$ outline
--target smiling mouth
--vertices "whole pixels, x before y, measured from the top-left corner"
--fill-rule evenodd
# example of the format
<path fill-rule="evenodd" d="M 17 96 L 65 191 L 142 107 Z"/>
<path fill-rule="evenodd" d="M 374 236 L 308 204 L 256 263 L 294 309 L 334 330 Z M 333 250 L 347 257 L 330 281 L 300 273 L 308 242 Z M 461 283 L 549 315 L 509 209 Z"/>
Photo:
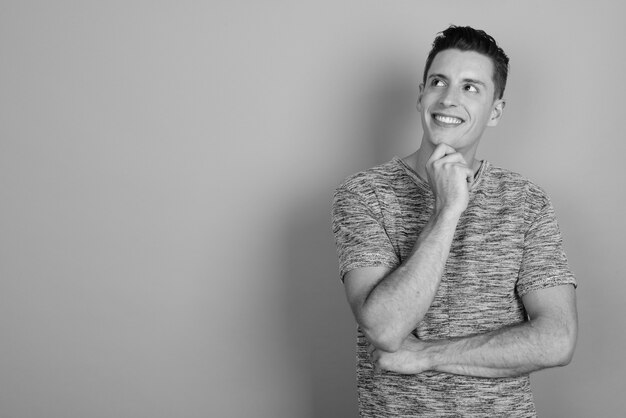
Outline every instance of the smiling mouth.
<path fill-rule="evenodd" d="M 447 116 L 438 114 L 434 114 L 433 117 L 436 121 L 446 125 L 459 125 L 464 122 L 463 121 L 462 119 L 455 117 L 451 116 Z"/>

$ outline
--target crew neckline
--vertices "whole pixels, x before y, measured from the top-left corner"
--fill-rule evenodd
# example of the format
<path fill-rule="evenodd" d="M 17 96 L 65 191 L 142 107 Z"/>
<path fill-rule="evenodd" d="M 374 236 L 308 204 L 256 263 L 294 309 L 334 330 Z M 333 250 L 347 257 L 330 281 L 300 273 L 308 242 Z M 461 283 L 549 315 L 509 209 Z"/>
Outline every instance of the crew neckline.
<path fill-rule="evenodd" d="M 409 165 L 398 156 L 394 156 L 393 161 L 400 165 L 409 176 L 413 179 L 415 183 L 430 190 L 430 186 L 428 182 L 424 179 Z M 489 164 L 488 160 L 480 160 L 480 165 L 473 182 L 470 188 L 470 193 L 474 191 L 480 183 Z"/>

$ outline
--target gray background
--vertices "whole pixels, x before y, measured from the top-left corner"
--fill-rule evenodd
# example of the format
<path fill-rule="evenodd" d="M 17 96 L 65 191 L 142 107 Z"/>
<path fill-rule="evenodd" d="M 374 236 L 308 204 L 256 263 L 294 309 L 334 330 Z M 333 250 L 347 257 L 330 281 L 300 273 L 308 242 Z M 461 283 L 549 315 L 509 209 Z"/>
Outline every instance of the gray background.
<path fill-rule="evenodd" d="M 540 417 L 619 417 L 626 408 L 624 389 L 625 364 L 623 255 L 624 219 L 626 57 L 623 7 L 615 1 L 564 2 L 256 1 L 241 2 L 143 1 L 3 1 L 0 11 L 0 417 L 354 417 L 356 413 L 353 350 L 355 327 L 338 278 L 330 220 L 331 192 L 347 174 L 416 150 L 421 135 L 414 105 L 425 57 L 434 35 L 451 23 L 472 25 L 492 33 L 512 58 L 507 107 L 501 125 L 487 132 L 478 156 L 522 173 L 543 186 L 554 199 L 572 269 L 579 279 L 580 336 L 575 359 L 567 368 L 539 372 L 532 377 Z"/>

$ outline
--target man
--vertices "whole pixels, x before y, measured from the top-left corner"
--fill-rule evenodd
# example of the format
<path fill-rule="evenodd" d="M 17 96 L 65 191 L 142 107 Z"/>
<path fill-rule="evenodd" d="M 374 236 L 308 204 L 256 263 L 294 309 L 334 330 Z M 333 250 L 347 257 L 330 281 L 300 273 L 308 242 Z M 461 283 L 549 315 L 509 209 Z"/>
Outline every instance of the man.
<path fill-rule="evenodd" d="M 350 177 L 336 190 L 333 206 L 333 221 L 342 277 L 348 301 L 358 323 L 357 352 L 357 377 L 360 413 L 366 417 L 406 416 L 447 417 L 536 417 L 528 374 L 539 369 L 569 364 L 574 352 L 577 330 L 574 278 L 567 265 L 552 204 L 541 188 L 519 175 L 475 158 L 484 128 L 497 125 L 505 107 L 503 96 L 508 70 L 508 58 L 492 37 L 474 28 L 450 26 L 436 38 L 427 60 L 417 106 L 424 130 L 420 148 L 405 159 L 396 159 Z"/>

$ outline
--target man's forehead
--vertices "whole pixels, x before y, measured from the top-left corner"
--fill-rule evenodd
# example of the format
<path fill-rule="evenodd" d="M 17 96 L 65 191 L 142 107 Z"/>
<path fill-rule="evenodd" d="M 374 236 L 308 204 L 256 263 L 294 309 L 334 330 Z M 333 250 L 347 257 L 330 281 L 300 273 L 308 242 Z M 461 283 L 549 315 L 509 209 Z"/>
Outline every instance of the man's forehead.
<path fill-rule="evenodd" d="M 486 85 L 493 85 L 494 66 L 491 58 L 483 54 L 473 51 L 463 51 L 456 49 L 447 49 L 438 53 L 434 58 L 428 72 L 427 78 L 437 75 L 456 80 L 463 79 L 479 81 Z"/>

